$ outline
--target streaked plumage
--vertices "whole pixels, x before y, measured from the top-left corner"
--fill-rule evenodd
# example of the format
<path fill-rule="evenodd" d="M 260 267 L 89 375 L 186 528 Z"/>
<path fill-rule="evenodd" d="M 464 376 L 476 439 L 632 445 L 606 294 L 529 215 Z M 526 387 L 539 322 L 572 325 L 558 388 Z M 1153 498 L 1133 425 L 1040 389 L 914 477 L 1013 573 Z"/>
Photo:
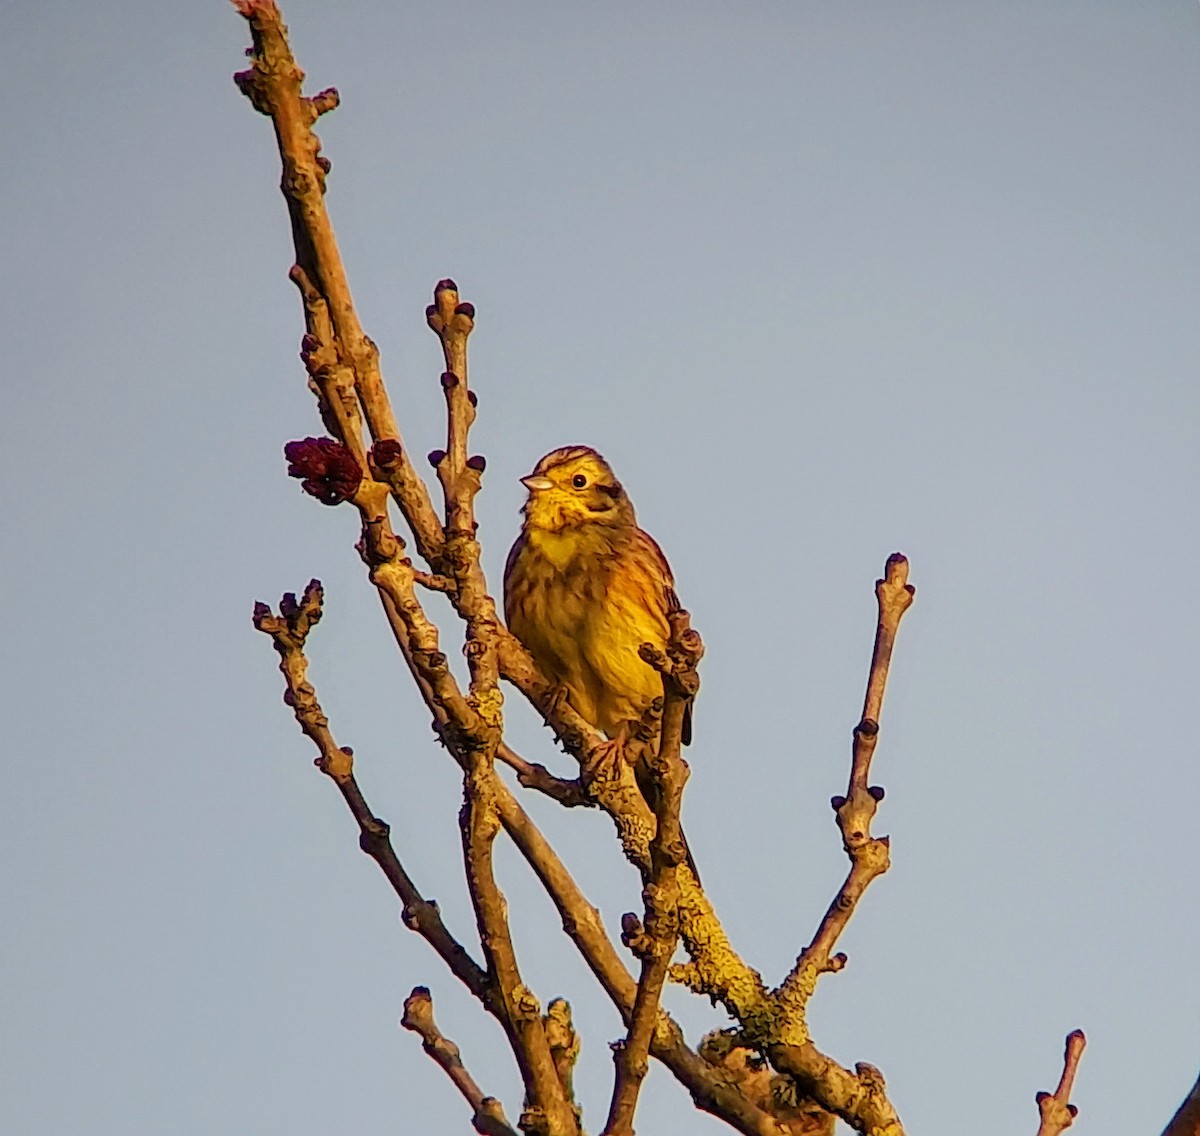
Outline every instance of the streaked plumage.
<path fill-rule="evenodd" d="M 509 554 L 504 577 L 504 607 L 509 629 L 525 645 L 547 677 L 560 684 L 570 705 L 611 739 L 611 755 L 623 753 L 628 730 L 663 692 L 662 677 L 639 656 L 643 642 L 665 650 L 669 634 L 668 613 L 676 603 L 672 573 L 658 544 L 638 526 L 632 502 L 604 458 L 590 447 L 570 446 L 547 453 L 523 482 L 529 490 L 522 531 Z M 657 812 L 660 787 L 640 762 L 633 771 L 651 809 Z M 688 865 L 698 882 L 699 874 L 685 836 L 684 845 Z M 691 706 L 687 707 L 682 741 L 690 742 Z"/>
<path fill-rule="evenodd" d="M 570 446 L 546 454 L 523 482 L 530 489 L 522 531 L 510 553 L 505 572 L 505 616 L 511 630 L 529 650 L 547 676 L 562 684 L 570 705 L 613 740 L 623 736 L 629 723 L 636 721 L 662 691 L 661 677 L 637 653 L 642 642 L 664 649 L 669 635 L 667 613 L 674 599 L 672 574 L 658 543 L 638 527 L 632 503 L 607 462 L 590 447 Z"/>

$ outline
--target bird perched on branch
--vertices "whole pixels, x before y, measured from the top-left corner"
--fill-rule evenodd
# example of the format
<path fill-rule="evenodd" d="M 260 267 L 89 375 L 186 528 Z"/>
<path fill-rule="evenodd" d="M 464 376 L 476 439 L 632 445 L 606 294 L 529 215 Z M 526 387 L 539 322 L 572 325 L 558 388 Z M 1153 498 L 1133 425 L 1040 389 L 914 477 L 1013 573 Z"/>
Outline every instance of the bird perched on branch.
<path fill-rule="evenodd" d="M 529 491 L 521 533 L 510 551 L 504 575 L 504 609 L 509 629 L 524 644 L 547 677 L 560 684 L 569 705 L 620 747 L 663 689 L 662 676 L 639 655 L 643 643 L 665 652 L 670 634 L 668 613 L 678 607 L 671 570 L 659 545 L 638 526 L 632 501 L 604 458 L 588 446 L 569 446 L 549 452 L 522 481 Z M 690 742 L 691 705 L 684 722 L 683 743 Z M 644 776 L 638 776 L 644 793 L 648 793 Z"/>

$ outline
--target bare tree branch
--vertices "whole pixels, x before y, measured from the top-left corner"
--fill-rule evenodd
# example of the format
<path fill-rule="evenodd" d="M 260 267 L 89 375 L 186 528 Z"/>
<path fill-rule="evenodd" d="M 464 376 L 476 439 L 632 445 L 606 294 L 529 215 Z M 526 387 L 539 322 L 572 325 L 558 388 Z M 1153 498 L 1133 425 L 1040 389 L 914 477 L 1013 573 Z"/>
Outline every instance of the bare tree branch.
<path fill-rule="evenodd" d="M 487 974 L 446 930 L 436 904 L 422 897 L 400 862 L 391 843 L 389 827 L 370 810 L 353 775 L 353 756 L 347 747 L 337 747 L 307 675 L 308 662 L 303 647 L 309 629 L 321 618 L 320 587 L 314 580 L 300 602 L 286 599 L 282 607 L 292 613 L 290 619 L 272 614 L 265 604 L 256 606 L 255 624 L 270 636 L 281 656 L 280 668 L 287 682 L 287 699 L 305 733 L 312 737 L 319 751 L 318 766 L 334 780 L 359 825 L 361 848 L 374 858 L 403 903 L 404 923 L 427 939 L 453 972 L 498 1018 L 503 1010 L 488 985 Z M 626 1019 L 632 1012 L 637 987 L 604 929 L 599 912 L 589 903 L 547 841 L 508 790 L 500 784 L 496 806 L 500 820 L 555 902 L 567 933 Z M 770 1115 L 751 1104 L 723 1077 L 684 1043 L 679 1027 L 667 1017 L 654 1036 L 653 1052 L 689 1090 L 696 1104 L 749 1136 L 778 1136 L 778 1127 Z"/>
<path fill-rule="evenodd" d="M 604 1136 L 632 1136 L 634 1115 L 641 1087 L 647 1072 L 651 1041 L 660 1013 L 659 1005 L 668 970 L 679 939 L 679 868 L 688 857 L 680 819 L 683 792 L 689 771 L 680 754 L 687 707 L 700 685 L 696 669 L 704 648 L 698 634 L 691 629 L 688 613 L 677 608 L 669 614 L 670 634 L 667 657 L 645 643 L 641 654 L 663 675 L 664 689 L 661 734 L 647 752 L 648 773 L 657 783 L 654 835 L 650 844 L 649 877 L 644 887 L 644 923 L 639 925 L 632 915 L 627 915 L 625 942 L 641 958 L 641 973 L 626 1038 L 615 1050 L 615 1082 Z"/>
<path fill-rule="evenodd" d="M 1164 1131 L 1162 1136 L 1200 1136 L 1200 1076 Z"/>
<path fill-rule="evenodd" d="M 249 21 L 253 42 L 250 68 L 235 75 L 236 84 L 258 110 L 272 119 L 283 164 L 281 188 L 288 206 L 296 254 L 295 278 L 303 297 L 307 326 L 306 353 L 318 352 L 323 367 L 348 369 L 373 440 L 395 442 L 395 467 L 389 485 L 416 538 L 420 552 L 436 568 L 443 550 L 443 537 L 425 484 L 416 474 L 405 448 L 380 374 L 378 351 L 360 325 L 323 197 L 330 162 L 320 154 L 320 143 L 312 128 L 317 118 L 338 105 L 337 92 L 330 88 L 309 99 L 300 92 L 304 77 L 291 52 L 281 14 L 274 0 L 235 0 L 235 8 Z M 361 438 L 352 433 L 340 437 L 358 457 L 362 446 Z M 337 416 L 339 398 L 329 398 L 324 405 Z"/>
<path fill-rule="evenodd" d="M 456 976 L 486 1006 L 495 1013 L 498 1008 L 487 974 L 444 926 L 437 905 L 423 897 L 400 862 L 391 843 L 389 826 L 372 813 L 354 777 L 352 750 L 337 746 L 313 687 L 307 677 L 308 662 L 303 648 L 308 632 L 322 615 L 322 591 L 319 581 L 312 580 L 298 603 L 291 592 L 284 596 L 278 616 L 272 613 L 266 604 L 255 604 L 254 626 L 270 636 L 280 659 L 280 669 L 285 679 L 285 697 L 304 733 L 313 740 L 320 754 L 315 764 L 335 782 L 360 828 L 360 845 L 377 863 L 402 902 L 404 924 L 427 940 Z"/>
<path fill-rule="evenodd" d="M 436 907 L 421 897 L 394 853 L 386 824 L 373 816 L 354 780 L 352 753 L 336 744 L 307 675 L 307 659 L 302 649 L 309 630 L 321 615 L 321 586 L 313 580 L 298 604 L 294 596 L 285 597 L 278 617 L 264 604 L 255 605 L 255 625 L 272 637 L 287 684 L 286 698 L 304 732 L 314 740 L 320 752 L 319 767 L 336 781 L 360 826 L 362 848 L 374 857 L 403 900 L 406 925 L 422 933 L 455 973 L 507 1029 L 530 1095 L 531 1112 L 521 1126 L 531 1132 L 566 1133 L 577 1131 L 577 1119 L 563 1092 L 535 1002 L 521 982 L 507 926 L 506 905 L 491 876 L 490 846 L 496 829 L 495 809 L 488 810 L 488 788 L 475 786 L 464 806 L 464 839 L 482 943 L 490 965 L 486 973 L 445 930 Z"/>
<path fill-rule="evenodd" d="M 766 1049 L 774 1067 L 795 1077 L 800 1088 L 857 1130 L 875 1136 L 901 1136 L 904 1130 L 888 1098 L 882 1075 L 874 1067 L 861 1062 L 853 1073 L 821 1054 L 810 1039 L 806 1017 L 807 1005 L 821 973 L 840 970 L 846 958 L 830 954 L 869 884 L 889 867 L 888 838 L 873 838 L 870 825 L 884 790 L 868 784 L 871 760 L 875 751 L 888 669 L 899 623 L 912 602 L 916 591 L 908 582 L 908 561 L 898 553 L 888 558 L 884 578 L 876 582 L 878 613 L 875 640 L 862 717 L 855 731 L 847 796 L 832 799 L 851 869 L 809 946 L 802 951 L 791 973 L 774 994 L 782 1015 L 778 1032 Z"/>
<path fill-rule="evenodd" d="M 447 447 L 430 455 L 444 494 L 441 520 L 403 444 L 379 372 L 378 353 L 358 322 L 322 195 L 329 167 L 311 127 L 338 100 L 333 90 L 305 99 L 275 0 L 234 0 L 254 34 L 253 66 L 237 77 L 240 88 L 275 124 L 296 251 L 292 277 L 300 292 L 307 322 L 302 355 L 321 415 L 333 438 L 293 443 L 287 456 L 309 492 L 328 504 L 349 500 L 360 513 L 360 549 L 398 645 L 432 714 L 438 736 L 464 772 L 464 803 L 461 824 L 466 873 L 487 968 L 471 962 L 483 1002 L 505 1027 L 528 1094 L 520 1129 L 549 1136 L 573 1136 L 581 1127 L 569 1081 L 578 1043 L 563 1002 L 544 1015 L 520 976 L 505 904 L 491 866 L 495 837 L 504 827 L 555 902 L 566 930 L 628 1025 L 618 1056 L 606 1136 L 629 1136 L 649 1052 L 663 1060 L 701 1106 L 754 1136 L 828 1129 L 834 1113 L 865 1134 L 903 1136 L 879 1071 L 862 1063 L 852 1073 L 818 1052 L 807 1033 L 806 1008 L 820 974 L 842 968 L 846 956 L 832 952 L 869 884 L 888 867 L 888 842 L 869 831 L 882 791 L 868 782 L 895 633 L 912 597 L 904 557 L 893 556 L 877 589 L 880 611 L 863 715 L 856 731 L 847 795 L 833 800 L 851 870 L 812 939 L 779 989 L 771 991 L 734 948 L 686 859 L 678 808 L 687 770 L 679 749 L 683 710 L 694 689 L 701 644 L 681 611 L 672 614 L 672 641 L 665 657 L 649 659 L 664 672 L 663 726 L 658 745 L 643 743 L 645 765 L 662 790 L 650 807 L 628 763 L 599 761 L 612 744 L 563 700 L 520 643 L 501 625 L 482 568 L 473 510 L 485 463 L 468 451 L 477 402 L 468 385 L 467 344 L 476 314 L 449 279 L 439 283 L 426 317 L 443 344 Z M 494 769 L 497 759 L 514 769 L 521 783 L 569 806 L 596 803 L 612 818 L 624 852 L 643 877 L 644 919 L 627 918 L 624 941 L 641 959 L 640 979 L 635 983 L 592 907 Z M 530 700 L 580 767 L 579 779 L 558 778 L 502 743 L 502 676 Z M 692 1051 L 659 1002 L 668 975 L 723 1004 L 738 1024 L 724 1059 Z M 298 719 L 320 748 L 322 768 L 338 783 L 360 826 L 363 845 L 391 877 L 401 874 L 383 824 L 371 815 L 354 782 L 349 751 L 339 749 L 308 707 Z M 470 689 L 458 685 L 416 589 L 446 594 L 465 626 Z M 430 570 L 415 568 L 388 514 L 388 500 L 396 501 Z M 775 1100 L 775 1079 L 795 1084 L 790 1103 Z M 671 967 L 677 943 L 682 943 L 690 961 Z"/>
<path fill-rule="evenodd" d="M 522 787 L 534 789 L 550 797 L 566 807 L 592 806 L 595 802 L 589 797 L 579 779 L 568 779 L 555 776 L 544 765 L 529 762 L 502 742 L 497 750 L 496 759 L 514 770 Z"/>
<path fill-rule="evenodd" d="M 473 504 L 480 487 L 484 460 L 467 457 L 469 431 L 476 409 L 467 387 L 467 341 L 474 323 L 474 307 L 460 301 L 454 281 L 440 281 L 426 318 L 442 341 L 447 369 L 440 380 L 447 401 L 447 451 L 430 455 L 443 489 L 445 505 L 445 564 L 456 586 L 451 594 L 466 625 L 466 651 L 470 673 L 470 706 L 480 725 L 478 737 L 463 737 L 464 797 L 461 824 L 467 882 L 480 931 L 480 940 L 505 1009 L 504 1023 L 528 1093 L 521 1128 L 550 1136 L 579 1132 L 579 1119 L 556 1067 L 538 1002 L 522 980 L 509 925 L 506 902 L 495 879 L 493 867 L 494 840 L 500 828 L 496 799 L 500 786 L 494 767 L 503 727 L 498 654 L 498 616 L 483 575 Z"/>
<path fill-rule="evenodd" d="M 1086 1044 L 1086 1039 L 1082 1030 L 1075 1030 L 1066 1037 L 1063 1071 L 1057 1088 L 1053 1093 L 1039 1092 L 1036 1097 L 1040 1115 L 1039 1136 L 1060 1136 L 1065 1129 L 1071 1126 L 1078 1113 L 1077 1108 L 1069 1102 L 1079 1062 Z"/>
<path fill-rule="evenodd" d="M 415 987 L 405 1002 L 401 1025 L 421 1036 L 424 1049 L 445 1072 L 471 1107 L 473 1128 L 483 1136 L 517 1136 L 516 1131 L 507 1123 L 501 1103 L 495 1098 L 485 1095 L 463 1064 L 459 1047 L 439 1031 L 433 1016 L 431 992 L 425 987 Z"/>
<path fill-rule="evenodd" d="M 792 971 L 778 991 L 779 1001 L 792 1019 L 797 1041 L 808 1040 L 803 1021 L 804 1010 L 820 973 L 841 968 L 831 958 L 831 950 L 850 921 L 867 886 L 889 867 L 889 839 L 871 836 L 871 823 L 884 790 L 868 784 L 871 761 L 876 747 L 886 679 L 895 638 L 901 618 L 912 602 L 916 591 L 908 582 L 908 561 L 897 552 L 887 560 L 884 578 L 876 582 L 878 613 L 874 647 L 861 721 L 855 728 L 851 770 L 846 796 L 833 798 L 832 803 L 852 869 L 826 913 L 811 944 L 801 953 Z"/>
<path fill-rule="evenodd" d="M 578 1119 L 558 1074 L 536 998 L 522 981 L 507 919 L 507 905 L 493 875 L 492 850 L 499 823 L 493 798 L 494 771 L 483 756 L 478 756 L 467 775 L 462 820 L 462 831 L 468 883 L 478 922 L 482 946 L 504 1008 L 503 1022 L 527 1090 L 527 1107 L 519 1125 L 525 1132 L 553 1135 L 579 1132 Z"/>
<path fill-rule="evenodd" d="M 512 795 L 505 791 L 498 796 L 498 808 L 503 825 L 542 883 L 560 914 L 564 929 L 626 1021 L 632 1015 L 637 986 L 604 929 L 599 911 L 587 900 L 555 852 Z M 781 1136 L 774 1117 L 748 1100 L 724 1072 L 715 1068 L 684 1043 L 681 1029 L 667 1014 L 662 1016 L 652 1038 L 651 1053 L 665 1064 L 690 1093 L 696 1106 L 722 1119 L 747 1136 Z"/>
<path fill-rule="evenodd" d="M 857 1131 L 869 1136 L 904 1136 L 904 1129 L 886 1093 L 886 1085 L 881 1072 L 874 1066 L 860 1062 L 852 1072 L 820 1052 L 810 1040 L 800 1044 L 776 1043 L 767 1047 L 767 1054 L 774 1068 L 792 1077 L 800 1089 L 827 1111 L 836 1115 Z"/>

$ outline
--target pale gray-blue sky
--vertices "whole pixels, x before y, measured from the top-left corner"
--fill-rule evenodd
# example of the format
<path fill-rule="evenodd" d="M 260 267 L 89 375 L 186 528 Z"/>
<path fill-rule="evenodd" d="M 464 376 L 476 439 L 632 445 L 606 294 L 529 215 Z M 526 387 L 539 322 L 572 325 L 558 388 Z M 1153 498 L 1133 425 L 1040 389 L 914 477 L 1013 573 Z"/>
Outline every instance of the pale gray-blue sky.
<path fill-rule="evenodd" d="M 909 554 L 919 599 L 902 632 L 877 764 L 895 867 L 871 892 L 845 941 L 850 967 L 824 983 L 813 1008 L 815 1038 L 838 1059 L 879 1064 L 913 1133 L 1034 1131 L 1033 1092 L 1056 1083 L 1064 1033 L 1081 1025 L 1091 1039 L 1076 1093 L 1086 1134 L 1158 1130 L 1200 1063 L 1193 743 L 1200 261 L 1200 7 L 1190 2 L 413 4 L 288 2 L 284 10 L 313 88 L 337 84 L 345 102 L 320 130 L 334 165 L 329 198 L 357 295 L 415 450 L 439 442 L 438 353 L 421 315 L 433 281 L 452 274 L 479 310 L 472 374 L 482 405 L 475 446 L 489 458 L 480 518 L 493 581 L 517 526 L 518 476 L 553 445 L 586 440 L 609 455 L 671 562 L 708 648 L 687 803 L 689 835 L 732 936 L 769 978 L 782 974 L 832 896 L 844 867 L 827 800 L 842 787 L 870 646 L 873 581 L 893 548 Z M 397 1021 L 406 991 L 423 981 L 482 1084 L 518 1110 L 503 1039 L 396 917 L 395 905 L 283 705 L 271 647 L 249 629 L 250 604 L 322 577 L 328 612 L 312 643 L 314 677 L 340 739 L 358 751 L 362 783 L 418 879 L 464 935 L 472 924 L 457 870 L 457 783 L 397 662 L 354 554 L 352 517 L 302 498 L 284 474 L 281 444 L 319 429 L 296 355 L 300 326 L 271 132 L 229 82 L 248 35 L 222 3 L 7 3 L 0 44 L 5 120 L 0 302 L 6 315 L 4 706 L 10 769 L 1 802 L 0 1129 L 20 1134 L 313 1136 L 347 1129 L 467 1131 L 461 1102 Z M 591 1128 L 599 1128 L 616 1023 L 513 856 L 502 864 L 532 982 L 543 997 L 567 993 L 588 1035 L 580 1075 Z M 613 924 L 638 896 L 603 819 L 533 803 Z M 681 1093 L 656 1070 L 640 1131 L 719 1131 L 707 1118 L 678 1120 Z M 669 1000 L 694 1036 L 722 1018 L 676 991 Z M 548 738 L 510 701 L 521 747 L 549 761 Z"/>

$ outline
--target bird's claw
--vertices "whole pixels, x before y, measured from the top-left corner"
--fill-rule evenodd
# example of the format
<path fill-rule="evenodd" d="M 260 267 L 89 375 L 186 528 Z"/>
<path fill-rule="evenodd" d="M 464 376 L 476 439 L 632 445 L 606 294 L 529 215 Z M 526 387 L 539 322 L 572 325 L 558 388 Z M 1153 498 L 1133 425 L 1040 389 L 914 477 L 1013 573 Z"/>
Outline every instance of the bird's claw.
<path fill-rule="evenodd" d="M 597 781 L 610 781 L 619 779 L 620 770 L 625 760 L 625 742 L 620 738 L 599 743 L 588 753 L 581 768 L 581 779 L 586 786 Z"/>

